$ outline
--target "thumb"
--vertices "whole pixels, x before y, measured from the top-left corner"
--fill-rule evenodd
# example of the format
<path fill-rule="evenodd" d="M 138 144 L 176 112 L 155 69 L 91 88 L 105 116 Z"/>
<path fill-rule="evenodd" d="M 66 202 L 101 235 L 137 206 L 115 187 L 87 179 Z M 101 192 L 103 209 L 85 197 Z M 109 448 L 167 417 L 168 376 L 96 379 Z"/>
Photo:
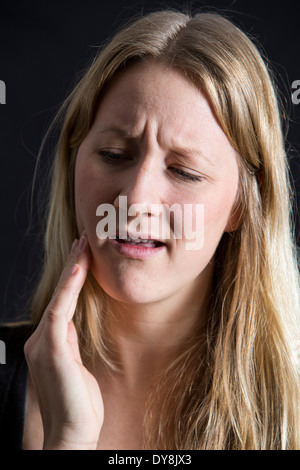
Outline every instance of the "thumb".
<path fill-rule="evenodd" d="M 68 324 L 72 319 L 75 312 L 79 294 L 85 282 L 91 259 L 91 255 L 86 236 L 87 235 L 83 234 L 78 244 L 73 244 L 72 251 L 69 257 L 64 270 L 61 276 L 54 294 L 45 312 L 43 319 L 45 323 L 44 327 L 46 330 L 48 338 L 53 345 L 66 344 L 68 333 Z"/>

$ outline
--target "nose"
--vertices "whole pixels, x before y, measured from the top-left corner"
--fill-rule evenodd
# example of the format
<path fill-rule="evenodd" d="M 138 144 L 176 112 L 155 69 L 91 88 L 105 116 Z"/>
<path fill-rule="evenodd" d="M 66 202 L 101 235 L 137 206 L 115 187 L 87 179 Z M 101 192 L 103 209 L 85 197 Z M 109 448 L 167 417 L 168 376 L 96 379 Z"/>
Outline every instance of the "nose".
<path fill-rule="evenodd" d="M 121 190 L 114 202 L 114 206 L 119 209 L 120 205 L 120 197 L 126 196 L 127 200 L 127 206 L 132 208 L 137 211 L 153 216 L 158 216 L 161 214 L 161 210 L 159 206 L 162 202 L 160 194 L 162 189 L 159 183 L 159 177 L 157 165 L 151 163 L 150 159 L 146 159 L 138 165 L 134 166 L 126 175 L 126 180 L 125 180 Z"/>

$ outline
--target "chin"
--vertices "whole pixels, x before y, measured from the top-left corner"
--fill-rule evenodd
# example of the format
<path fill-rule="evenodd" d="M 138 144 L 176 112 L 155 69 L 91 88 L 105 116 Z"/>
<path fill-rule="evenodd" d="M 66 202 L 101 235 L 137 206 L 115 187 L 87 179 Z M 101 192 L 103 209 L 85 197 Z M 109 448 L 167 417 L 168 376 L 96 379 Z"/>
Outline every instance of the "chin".
<path fill-rule="evenodd" d="M 154 302 L 158 300 L 147 293 L 147 296 L 145 296 L 145 290 L 141 291 L 129 289 L 124 286 L 118 289 L 113 286 L 106 284 L 108 283 L 100 284 L 99 284 L 107 295 L 112 299 L 118 302 L 128 304 L 133 304 L 137 305 L 144 304 L 148 304 Z"/>
<path fill-rule="evenodd" d="M 94 277 L 105 293 L 111 298 L 122 303 L 137 304 L 141 304 L 150 303 L 155 301 L 155 293 L 158 290 L 147 281 L 142 282 L 141 277 L 136 281 L 133 277 L 127 276 L 123 280 L 121 275 L 119 276 L 114 273 L 110 273 L 97 269 L 92 265 L 91 267 L 91 271 Z"/>

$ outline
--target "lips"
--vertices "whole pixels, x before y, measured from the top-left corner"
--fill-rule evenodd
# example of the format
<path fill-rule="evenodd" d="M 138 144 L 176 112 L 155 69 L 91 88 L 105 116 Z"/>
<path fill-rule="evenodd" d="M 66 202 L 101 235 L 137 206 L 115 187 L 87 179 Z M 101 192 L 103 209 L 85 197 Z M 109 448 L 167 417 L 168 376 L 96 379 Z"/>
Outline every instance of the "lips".
<path fill-rule="evenodd" d="M 120 238 L 118 233 L 115 239 L 108 239 L 109 243 L 119 254 L 128 258 L 144 260 L 155 256 L 166 248 L 166 244 L 160 240 L 156 239 L 153 237 L 145 236 L 145 234 L 132 234 L 125 239 L 124 237 Z"/>

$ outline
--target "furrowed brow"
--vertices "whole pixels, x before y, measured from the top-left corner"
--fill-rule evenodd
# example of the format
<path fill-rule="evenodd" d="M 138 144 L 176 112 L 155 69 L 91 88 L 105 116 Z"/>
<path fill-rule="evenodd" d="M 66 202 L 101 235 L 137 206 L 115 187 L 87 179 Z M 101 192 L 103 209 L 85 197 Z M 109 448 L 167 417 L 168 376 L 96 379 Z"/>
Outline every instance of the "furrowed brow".
<path fill-rule="evenodd" d="M 201 151 L 201 149 L 193 147 L 177 147 L 173 150 L 180 156 L 185 157 L 194 157 L 198 159 L 198 158 L 206 161 L 209 165 L 214 167 L 215 166 L 215 162 L 205 154 Z"/>
<path fill-rule="evenodd" d="M 128 139 L 131 139 L 135 137 L 131 131 L 127 129 L 123 129 L 118 127 L 111 127 L 101 130 L 97 131 L 97 134 L 114 134 L 120 137 Z"/>

